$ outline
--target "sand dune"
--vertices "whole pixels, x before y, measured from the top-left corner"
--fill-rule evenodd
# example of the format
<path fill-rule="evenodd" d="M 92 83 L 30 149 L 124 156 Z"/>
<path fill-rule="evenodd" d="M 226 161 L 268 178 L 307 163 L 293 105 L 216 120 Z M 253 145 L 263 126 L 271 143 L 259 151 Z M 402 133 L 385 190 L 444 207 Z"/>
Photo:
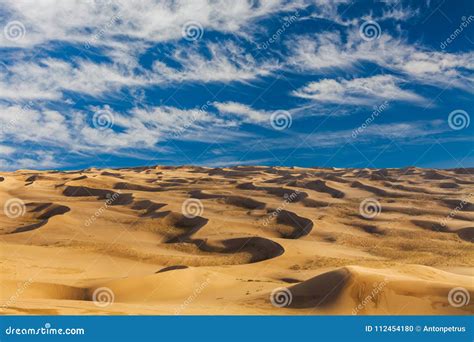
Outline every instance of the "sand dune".
<path fill-rule="evenodd" d="M 474 169 L 433 170 L 416 168 L 394 169 L 376 169 L 288 168 L 251 166 L 228 168 L 183 167 L 147 167 L 54 172 L 24 170 L 0 174 L 0 243 L 2 255 L 0 274 L 0 298 L 3 314 L 355 314 L 401 315 L 406 314 L 474 314 L 474 282 L 473 213 Z"/>

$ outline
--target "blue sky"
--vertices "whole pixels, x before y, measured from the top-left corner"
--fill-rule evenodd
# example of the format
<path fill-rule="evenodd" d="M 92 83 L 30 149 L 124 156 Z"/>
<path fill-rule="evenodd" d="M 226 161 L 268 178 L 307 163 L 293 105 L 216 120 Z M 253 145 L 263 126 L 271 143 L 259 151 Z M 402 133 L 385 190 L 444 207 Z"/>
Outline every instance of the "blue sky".
<path fill-rule="evenodd" d="M 411 166 L 449 168 L 474 166 L 474 123 L 470 122 L 474 112 L 474 2 L 467 0 L 445 1 L 324 1 L 320 0 L 214 1 L 114 1 L 106 0 L 60 1 L 44 0 L 34 1 L 0 0 L 0 169 L 79 169 L 89 167 L 113 167 L 160 164 L 221 166 L 242 165 L 263 165 L 319 167 L 398 167 Z"/>

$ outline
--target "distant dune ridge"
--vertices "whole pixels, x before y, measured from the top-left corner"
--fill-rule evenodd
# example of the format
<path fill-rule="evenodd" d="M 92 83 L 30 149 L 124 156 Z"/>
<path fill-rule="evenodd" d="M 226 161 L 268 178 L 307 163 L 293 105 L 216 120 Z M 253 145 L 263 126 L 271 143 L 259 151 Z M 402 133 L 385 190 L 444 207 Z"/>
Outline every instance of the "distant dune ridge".
<path fill-rule="evenodd" d="M 424 314 L 433 315 L 449 314 L 466 315 L 474 313 L 474 169 L 439 170 L 414 168 L 382 169 L 295 168 L 254 166 L 223 168 L 153 166 L 149 167 L 114 169 L 90 169 L 71 172 L 23 170 L 0 174 L 0 248 L 2 255 L 0 274 L 0 312 L 4 314 L 249 314 L 280 315 L 321 314 L 388 315 Z"/>

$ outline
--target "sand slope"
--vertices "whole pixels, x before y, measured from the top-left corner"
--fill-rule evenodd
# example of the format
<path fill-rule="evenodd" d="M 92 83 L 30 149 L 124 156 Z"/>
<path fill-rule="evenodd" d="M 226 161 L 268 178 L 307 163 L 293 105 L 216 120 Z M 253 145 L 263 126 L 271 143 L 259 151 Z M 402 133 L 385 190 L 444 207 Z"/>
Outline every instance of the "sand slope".
<path fill-rule="evenodd" d="M 474 314 L 473 242 L 474 220 L 474 170 L 385 169 L 345 169 L 250 167 L 215 169 L 199 167 L 144 167 L 124 169 L 91 169 L 74 172 L 41 172 L 25 170 L 0 175 L 0 251 L 1 255 L 0 282 L 1 312 L 5 314 L 368 314 Z"/>

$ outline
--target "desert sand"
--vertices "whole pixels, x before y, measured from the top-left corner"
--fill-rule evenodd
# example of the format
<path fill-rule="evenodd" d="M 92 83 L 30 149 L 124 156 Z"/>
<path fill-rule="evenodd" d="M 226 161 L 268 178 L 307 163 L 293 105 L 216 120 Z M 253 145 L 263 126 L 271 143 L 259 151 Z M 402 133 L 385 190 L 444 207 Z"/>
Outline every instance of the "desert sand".
<path fill-rule="evenodd" d="M 70 172 L 21 170 L 0 173 L 0 264 L 0 302 L 2 314 L 181 314 L 345 315 L 474 314 L 474 247 L 474 169 L 439 170 L 414 168 L 396 169 L 361 169 L 250 167 L 219 168 L 153 167 L 113 169 L 92 169 Z"/>

